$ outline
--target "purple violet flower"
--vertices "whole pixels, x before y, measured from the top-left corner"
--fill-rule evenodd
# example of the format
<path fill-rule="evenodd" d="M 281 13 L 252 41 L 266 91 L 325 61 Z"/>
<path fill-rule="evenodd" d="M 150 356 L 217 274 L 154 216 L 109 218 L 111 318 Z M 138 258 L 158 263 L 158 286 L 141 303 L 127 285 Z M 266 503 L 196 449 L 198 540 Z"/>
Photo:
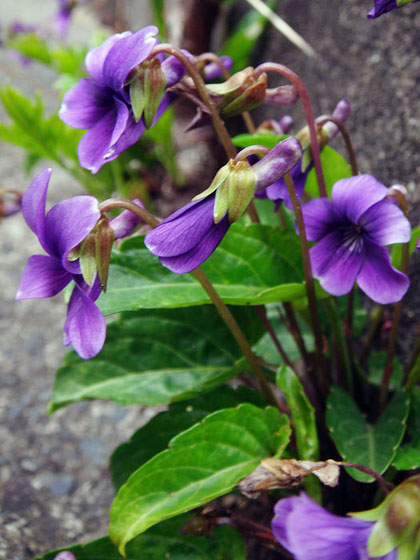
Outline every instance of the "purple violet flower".
<path fill-rule="evenodd" d="M 74 8 L 79 4 L 85 3 L 89 0 L 57 0 L 58 8 L 54 15 L 55 25 L 56 30 L 60 38 L 64 39 L 67 35 L 69 24 L 70 24 L 71 14 Z"/>
<path fill-rule="evenodd" d="M 272 200 L 275 204 L 275 210 L 276 212 L 283 201 L 288 209 L 293 209 L 293 205 L 288 193 L 287 186 L 283 177 L 262 191 L 255 195 L 259 198 Z M 305 155 L 301 160 L 296 164 L 290 172 L 292 177 L 298 199 L 300 200 L 303 194 L 308 175 L 313 166 L 312 158 L 306 168 L 303 163 Z M 339 101 L 331 116 L 339 119 L 342 123 L 346 122 L 350 114 L 350 106 L 347 100 L 344 99 Z M 322 128 L 322 133 L 327 141 L 332 140 L 337 134 L 339 130 L 336 124 L 327 121 Z M 325 117 L 319 117 L 319 120 Z"/>
<path fill-rule="evenodd" d="M 350 292 L 356 279 L 361 290 L 377 303 L 386 304 L 397 302 L 403 297 L 409 286 L 409 278 L 392 266 L 389 255 L 384 246 L 396 243 L 410 241 L 410 224 L 400 209 L 387 199 L 388 189 L 371 175 L 360 175 L 338 181 L 333 187 L 330 201 L 326 198 L 313 199 L 302 207 L 307 237 L 309 241 L 319 241 L 316 245 L 309 250 L 314 276 L 319 279 L 322 287 L 329 293 L 337 297 Z"/>
<path fill-rule="evenodd" d="M 366 16 L 370 19 L 374 19 L 386 13 L 400 8 L 412 2 L 417 2 L 420 0 L 374 0 L 374 6 Z"/>
<path fill-rule="evenodd" d="M 230 226 L 227 213 L 219 222 L 214 222 L 213 214 L 216 191 L 205 198 L 189 203 L 168 217 L 153 230 L 146 235 L 145 242 L 146 246 L 153 254 L 158 256 L 161 263 L 173 272 L 180 274 L 190 272 L 203 263 L 214 251 L 220 243 Z M 256 190 L 265 188 L 291 169 L 299 159 L 302 153 L 300 144 L 295 138 L 288 138 L 280 143 L 252 167 L 257 176 Z"/>
<path fill-rule="evenodd" d="M 143 118 L 136 122 L 131 105 L 129 88 L 126 84 L 131 71 L 146 59 L 158 41 L 154 36 L 159 32 L 155 26 L 148 26 L 133 34 L 129 31 L 112 35 L 101 45 L 88 52 L 85 63 L 90 78 L 83 78 L 69 91 L 64 96 L 59 116 L 68 126 L 88 130 L 80 141 L 78 148 L 79 161 L 81 166 L 95 173 L 106 163 L 115 159 L 138 140 L 146 128 Z M 172 56 L 162 62 L 162 70 L 166 77 L 166 87 L 170 87 L 182 78 L 185 71 L 181 63 Z M 164 94 L 156 114 L 155 121 L 161 116 L 173 98 L 173 94 Z"/>
<path fill-rule="evenodd" d="M 275 505 L 275 516 L 272 521 L 271 527 L 276 540 L 298 560 L 373 560 L 368 554 L 366 548 L 369 537 L 375 523 L 349 517 L 341 517 L 331 514 L 309 498 L 303 491 L 300 495 L 282 499 Z M 396 549 L 389 553 L 374 560 L 396 560 L 397 556 Z"/>
<path fill-rule="evenodd" d="M 97 200 L 91 196 L 76 196 L 56 204 L 45 214 L 46 195 L 51 174 L 51 169 L 44 169 L 34 179 L 22 198 L 22 213 L 28 225 L 37 236 L 47 255 L 35 255 L 29 258 L 17 292 L 16 299 L 46 298 L 56 295 L 73 280 L 75 285 L 69 302 L 67 316 L 64 327 L 64 345 L 72 344 L 77 353 L 84 359 L 89 359 L 98 353 L 104 344 L 106 327 L 104 317 L 94 302 L 99 296 L 101 289 L 97 276 L 90 287 L 82 278 L 79 261 L 68 261 L 69 252 L 80 244 L 93 229 L 100 217 Z"/>

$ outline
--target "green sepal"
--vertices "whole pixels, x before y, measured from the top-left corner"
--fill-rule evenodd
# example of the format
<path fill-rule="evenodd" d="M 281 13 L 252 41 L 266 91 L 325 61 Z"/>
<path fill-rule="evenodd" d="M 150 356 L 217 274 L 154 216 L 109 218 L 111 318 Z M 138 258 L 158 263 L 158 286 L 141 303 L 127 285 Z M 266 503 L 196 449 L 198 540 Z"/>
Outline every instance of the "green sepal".
<path fill-rule="evenodd" d="M 396 0 L 396 3 L 398 7 L 401 7 L 410 3 L 414 1 L 412 0 Z"/>
<path fill-rule="evenodd" d="M 216 95 L 225 96 L 234 93 L 243 86 L 243 84 L 247 82 L 254 70 L 252 67 L 248 67 L 239 72 L 236 73 L 223 83 L 211 84 L 207 84 L 206 87 L 209 92 Z"/>
<path fill-rule="evenodd" d="M 246 210 L 254 195 L 257 182 L 257 176 L 248 161 L 242 160 L 237 163 L 229 176 L 228 199 L 228 217 L 230 224 L 238 220 Z"/>
<path fill-rule="evenodd" d="M 96 232 L 91 232 L 81 243 L 79 256 L 82 275 L 85 281 L 88 285 L 92 284 L 96 271 Z"/>
<path fill-rule="evenodd" d="M 224 181 L 228 178 L 233 160 L 230 160 L 227 164 L 219 169 L 208 188 L 193 198 L 192 201 L 200 200 L 208 196 L 213 193 L 216 189 L 220 187 Z"/>
<path fill-rule="evenodd" d="M 114 240 L 114 231 L 110 226 L 108 221 L 106 218 L 102 218 L 98 223 L 96 227 L 95 245 L 96 257 L 96 266 L 101 286 L 103 291 L 106 292 L 111 253 Z"/>
<path fill-rule="evenodd" d="M 164 92 L 167 80 L 165 75 L 162 70 L 160 61 L 156 58 L 154 58 L 146 65 L 144 80 L 144 110 L 143 114 L 146 127 L 151 128 Z"/>
<path fill-rule="evenodd" d="M 229 204 L 229 193 L 230 177 L 231 173 L 229 173 L 228 180 L 225 180 L 219 187 L 216 192 L 215 201 L 213 212 L 214 223 L 217 224 L 225 215 L 228 210 Z"/>
<path fill-rule="evenodd" d="M 138 122 L 142 116 L 145 106 L 144 75 L 139 75 L 130 83 L 130 99 L 135 121 Z"/>
<path fill-rule="evenodd" d="M 226 104 L 221 110 L 222 117 L 227 118 L 239 115 L 245 111 L 248 111 L 260 105 L 264 100 L 267 87 L 267 74 L 261 74 L 257 81 L 253 81 L 245 90 L 245 91 Z"/>

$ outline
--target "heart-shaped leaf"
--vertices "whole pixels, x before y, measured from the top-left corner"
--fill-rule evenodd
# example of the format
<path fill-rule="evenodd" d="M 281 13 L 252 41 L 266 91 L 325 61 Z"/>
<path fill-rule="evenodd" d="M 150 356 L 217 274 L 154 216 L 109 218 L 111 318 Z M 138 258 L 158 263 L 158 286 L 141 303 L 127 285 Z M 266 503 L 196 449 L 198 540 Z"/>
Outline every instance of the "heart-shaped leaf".
<path fill-rule="evenodd" d="M 342 457 L 346 461 L 366 466 L 381 474 L 385 471 L 392 461 L 406 429 L 406 422 L 409 410 L 410 400 L 408 393 L 404 391 L 397 392 L 375 425 L 366 422 L 359 409 L 350 396 L 338 387 L 333 387 L 328 398 L 326 421 L 332 437 Z M 348 472 L 355 479 L 362 482 L 371 482 L 374 478 L 351 467 Z"/>
<path fill-rule="evenodd" d="M 231 491 L 240 480 L 251 472 L 259 463 L 262 458 L 275 454 L 280 447 L 284 448 L 289 440 L 290 430 L 288 419 L 272 407 L 261 409 L 246 403 L 234 408 L 221 410 L 209 415 L 196 425 L 172 439 L 168 449 L 157 455 L 134 473 L 119 491 L 110 511 L 110 536 L 123 554 L 127 542 L 159 521 L 195 508 Z"/>

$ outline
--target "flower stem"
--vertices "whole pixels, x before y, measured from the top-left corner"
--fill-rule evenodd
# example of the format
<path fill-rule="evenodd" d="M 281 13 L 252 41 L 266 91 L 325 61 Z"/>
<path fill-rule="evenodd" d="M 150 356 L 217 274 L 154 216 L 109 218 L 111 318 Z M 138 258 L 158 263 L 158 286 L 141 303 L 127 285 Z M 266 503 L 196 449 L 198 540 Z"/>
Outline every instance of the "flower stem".
<path fill-rule="evenodd" d="M 416 386 L 420 379 L 420 339 L 419 339 L 414 349 L 408 365 L 406 379 L 404 385 L 408 390 Z"/>
<path fill-rule="evenodd" d="M 275 346 L 283 360 L 285 364 L 289 366 L 291 369 L 295 369 L 292 363 L 288 357 L 271 324 L 267 316 L 265 311 L 264 306 L 253 306 L 259 316 L 266 329 L 270 336 Z"/>
<path fill-rule="evenodd" d="M 395 305 L 392 325 L 390 335 L 387 351 L 386 361 L 381 382 L 380 399 L 381 408 L 385 405 L 389 383 L 393 370 L 393 362 L 395 354 L 398 333 L 402 312 L 403 298 Z M 402 244 L 401 271 L 406 275 L 408 271 L 409 251 L 409 242 Z"/>
<path fill-rule="evenodd" d="M 263 371 L 258 362 L 256 357 L 251 348 L 243 332 L 227 306 L 220 297 L 211 282 L 199 267 L 192 271 L 192 273 L 206 292 L 214 304 L 220 315 L 228 327 L 238 344 L 247 360 L 259 383 L 262 393 L 269 404 L 278 407 L 279 405 L 265 376 Z"/>
<path fill-rule="evenodd" d="M 198 70 L 190 59 L 181 49 L 169 44 L 163 43 L 155 46 L 148 58 L 152 58 L 156 55 L 163 52 L 176 57 L 184 66 L 187 72 L 191 77 L 197 89 L 198 94 L 208 110 L 214 127 L 220 140 L 224 147 L 228 158 L 235 158 L 237 151 L 223 122 L 217 110 L 211 101 L 204 82 Z"/>
<path fill-rule="evenodd" d="M 255 75 L 259 75 L 262 73 L 271 71 L 279 74 L 287 78 L 296 88 L 303 104 L 309 129 L 312 155 L 316 172 L 320 196 L 327 197 L 327 195 L 320 157 L 320 150 L 317 135 L 316 127 L 312 109 L 308 93 L 304 84 L 297 74 L 287 67 L 277 63 L 267 62 L 258 66 L 255 70 Z"/>
<path fill-rule="evenodd" d="M 315 366 L 317 382 L 319 382 L 319 387 L 324 398 L 327 392 L 328 384 L 327 378 L 325 377 L 322 365 L 323 349 L 323 340 L 319 320 L 312 270 L 309 253 L 309 248 L 304 225 L 303 215 L 299 200 L 296 194 L 293 180 L 290 173 L 286 173 L 284 177 L 290 198 L 292 203 L 298 229 L 300 242 L 306 289 L 311 320 L 312 328 L 315 340 Z"/>
<path fill-rule="evenodd" d="M 305 342 L 303 337 L 291 303 L 289 302 L 284 302 L 283 305 L 286 314 L 287 320 L 283 319 L 283 321 L 294 339 L 297 346 L 304 362 L 307 367 L 311 366 L 310 365 L 310 359 L 309 354 L 306 348 Z M 279 308 L 280 319 L 282 315 Z"/>
<path fill-rule="evenodd" d="M 99 205 L 99 209 L 101 213 L 105 212 L 112 209 L 125 209 L 130 211 L 136 215 L 145 223 L 149 225 L 153 228 L 157 226 L 160 222 L 157 218 L 141 207 L 135 204 L 130 201 L 123 199 L 116 198 L 112 198 L 104 201 Z"/>
<path fill-rule="evenodd" d="M 373 470 L 366 466 L 353 463 L 349 462 L 340 462 L 336 464 L 344 466 L 355 468 L 360 471 L 372 476 L 376 479 L 385 495 L 388 495 L 390 490 L 388 485 L 384 478 L 377 472 Z"/>
<path fill-rule="evenodd" d="M 322 126 L 328 122 L 334 123 L 339 129 L 344 139 L 349 157 L 351 167 L 353 176 L 358 175 L 358 167 L 355 154 L 349 133 L 343 123 L 338 119 L 331 116 L 319 119 L 316 123 L 318 127 L 322 128 Z"/>
<path fill-rule="evenodd" d="M 324 302 L 327 313 L 331 323 L 336 341 L 341 364 L 343 366 L 345 374 L 347 388 L 351 395 L 353 392 L 353 381 L 351 365 L 345 338 L 344 336 L 341 322 L 337 308 L 336 302 L 331 298 L 327 298 Z"/>

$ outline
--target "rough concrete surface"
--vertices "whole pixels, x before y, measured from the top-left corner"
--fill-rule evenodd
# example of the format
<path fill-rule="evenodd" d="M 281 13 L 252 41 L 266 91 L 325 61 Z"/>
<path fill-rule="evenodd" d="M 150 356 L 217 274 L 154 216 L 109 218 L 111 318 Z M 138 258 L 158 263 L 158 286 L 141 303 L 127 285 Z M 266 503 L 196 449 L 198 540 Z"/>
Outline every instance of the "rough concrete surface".
<path fill-rule="evenodd" d="M 47 417 L 45 410 L 51 393 L 55 370 L 64 352 L 61 342 L 61 331 L 65 316 L 65 307 L 60 296 L 50 300 L 14 302 L 14 295 L 27 258 L 40 250 L 36 238 L 24 224 L 21 215 L 0 222 L 0 341 L 0 447 L 0 560 L 24 560 L 46 551 L 81 539 L 89 540 L 106 532 L 107 511 L 113 497 L 107 468 L 108 456 L 118 443 L 127 439 L 152 412 L 136 407 L 128 409 L 103 402 L 79 403 Z M 372 22 L 364 18 L 373 3 L 369 0 L 283 0 L 278 12 L 307 39 L 319 54 L 317 60 L 309 60 L 270 28 L 258 50 L 258 59 L 269 58 L 289 65 L 308 82 L 316 114 L 330 111 L 341 97 L 346 97 L 352 103 L 353 115 L 349 123 L 361 170 L 373 173 L 386 184 L 403 183 L 409 188 L 415 216 L 419 220 L 418 200 L 420 113 L 418 90 L 420 71 L 419 45 L 420 7 L 412 5 Z M 23 68 L 2 49 L 0 55 L 0 74 L 25 91 L 41 90 L 53 110 L 57 98 L 50 87 L 53 75 L 37 65 Z M 16 19 L 47 21 L 55 8 L 54 0 L 1 0 L 2 24 Z M 24 189 L 30 180 L 22 171 L 22 152 L 3 143 L 0 148 L 0 188 L 8 186 Z M 79 187 L 60 170 L 54 169 L 49 198 L 50 204 L 79 192 Z M 78 38 L 87 36 L 93 24 L 88 12 L 81 12 L 71 32 Z M 418 311 L 418 288 L 412 286 L 410 312 Z M 302 111 L 294 109 L 297 120 L 302 119 Z M 270 109 L 272 117 L 280 114 Z"/>

